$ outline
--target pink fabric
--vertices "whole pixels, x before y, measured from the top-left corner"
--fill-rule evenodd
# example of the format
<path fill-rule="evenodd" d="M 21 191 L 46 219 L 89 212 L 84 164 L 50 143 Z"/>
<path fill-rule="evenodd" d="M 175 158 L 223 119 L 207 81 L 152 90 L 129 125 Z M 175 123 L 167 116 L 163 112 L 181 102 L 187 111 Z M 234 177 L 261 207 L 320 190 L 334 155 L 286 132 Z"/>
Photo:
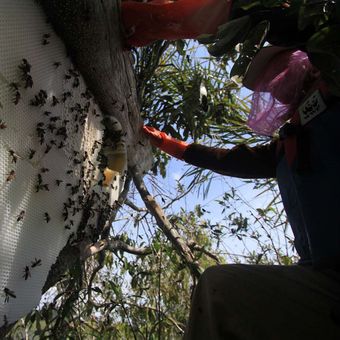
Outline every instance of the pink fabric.
<path fill-rule="evenodd" d="M 299 50 L 289 50 L 276 55 L 269 63 L 267 68 L 258 81 L 252 99 L 252 105 L 247 124 L 252 130 L 262 135 L 266 135 L 271 136 L 296 110 L 310 88 L 317 82 L 320 77 L 319 73 L 311 64 L 306 53 Z"/>

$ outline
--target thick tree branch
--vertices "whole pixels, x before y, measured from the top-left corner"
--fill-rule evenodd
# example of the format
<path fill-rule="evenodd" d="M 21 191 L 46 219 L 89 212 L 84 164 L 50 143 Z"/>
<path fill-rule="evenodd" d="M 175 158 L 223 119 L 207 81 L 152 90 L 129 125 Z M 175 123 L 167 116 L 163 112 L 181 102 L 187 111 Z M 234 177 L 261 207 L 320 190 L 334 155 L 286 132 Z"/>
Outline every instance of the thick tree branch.
<path fill-rule="evenodd" d="M 201 271 L 198 265 L 195 261 L 191 250 L 183 239 L 167 218 L 164 212 L 147 189 L 140 174 L 139 174 L 134 167 L 131 171 L 134 183 L 145 204 L 147 208 L 156 220 L 158 225 L 175 248 L 179 254 L 188 266 L 192 274 L 195 278 L 199 278 Z"/>

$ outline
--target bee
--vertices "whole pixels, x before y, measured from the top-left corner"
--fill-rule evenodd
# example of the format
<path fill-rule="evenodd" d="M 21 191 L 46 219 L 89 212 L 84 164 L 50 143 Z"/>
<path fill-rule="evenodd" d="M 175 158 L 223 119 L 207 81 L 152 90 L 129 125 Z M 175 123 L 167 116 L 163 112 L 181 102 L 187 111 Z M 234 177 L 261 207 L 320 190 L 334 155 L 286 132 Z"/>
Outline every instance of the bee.
<path fill-rule="evenodd" d="M 30 150 L 29 155 L 29 159 L 32 159 L 34 156 L 36 152 L 36 151 L 32 149 L 28 149 Z"/>
<path fill-rule="evenodd" d="M 38 183 L 35 188 L 36 188 L 36 192 L 39 192 L 41 190 L 49 191 L 49 187 L 48 184 L 43 184 L 43 182 L 41 174 L 38 174 Z"/>
<path fill-rule="evenodd" d="M 4 302 L 7 303 L 9 302 L 9 298 L 12 297 L 12 298 L 16 298 L 15 292 L 6 287 L 3 289 L 4 295 L 5 293 L 5 298 Z"/>
<path fill-rule="evenodd" d="M 68 174 L 72 174 L 73 172 L 73 170 L 69 170 L 65 173 Z"/>
<path fill-rule="evenodd" d="M 48 116 L 52 114 L 51 112 L 47 111 L 45 111 L 44 114 L 46 116 Z"/>
<path fill-rule="evenodd" d="M 21 80 L 25 82 L 25 83 L 24 87 L 26 88 L 31 87 L 32 89 L 33 85 L 33 80 L 30 74 L 31 68 L 31 66 L 26 59 L 22 59 L 22 63 L 18 66 L 22 73 L 21 78 Z M 17 88 L 16 91 L 18 91 Z"/>
<path fill-rule="evenodd" d="M 45 129 L 41 128 L 37 128 L 36 130 L 37 132 L 38 138 L 39 136 L 40 145 L 42 145 L 44 143 L 45 139 L 45 131 L 46 133 Z"/>
<path fill-rule="evenodd" d="M 56 128 L 56 125 L 54 124 L 48 124 L 47 127 L 47 129 L 51 131 L 53 134 L 53 132 Z"/>
<path fill-rule="evenodd" d="M 47 168 L 42 168 L 40 169 L 41 173 L 44 173 L 49 172 L 49 169 Z"/>
<path fill-rule="evenodd" d="M 38 176 L 38 185 L 41 185 L 42 183 L 42 178 L 41 174 L 38 174 L 37 178 Z"/>
<path fill-rule="evenodd" d="M 62 94 L 62 102 L 66 102 L 67 98 L 68 98 L 72 97 L 72 93 L 69 91 L 65 92 Z"/>
<path fill-rule="evenodd" d="M 15 82 L 11 82 L 9 85 L 10 89 L 14 89 L 12 90 L 18 91 L 20 86 L 19 84 Z"/>
<path fill-rule="evenodd" d="M 67 130 L 65 126 L 61 126 L 63 127 L 59 127 L 56 132 L 57 137 L 58 136 L 63 136 L 66 140 L 67 136 Z"/>
<path fill-rule="evenodd" d="M 24 268 L 24 275 L 22 276 L 26 281 L 30 276 L 31 278 L 31 275 L 29 266 L 26 265 Z"/>
<path fill-rule="evenodd" d="M 30 105 L 34 106 L 38 106 L 42 107 L 46 102 L 47 97 L 47 92 L 44 90 L 40 90 L 36 96 L 30 101 Z"/>
<path fill-rule="evenodd" d="M 70 69 L 68 70 L 71 76 L 75 77 L 79 77 L 79 74 L 76 70 Z"/>
<path fill-rule="evenodd" d="M 21 95 L 19 91 L 17 91 L 16 90 L 15 95 L 13 99 L 13 103 L 16 105 L 18 104 L 21 98 Z"/>
<path fill-rule="evenodd" d="M 75 77 L 73 83 L 72 82 L 72 87 L 75 88 L 79 87 L 80 83 L 80 81 L 78 77 Z"/>
<path fill-rule="evenodd" d="M 59 100 L 54 96 L 52 96 L 52 106 L 57 106 L 55 105 L 59 104 Z"/>
<path fill-rule="evenodd" d="M 0 129 L 4 129 L 8 127 L 7 126 L 6 123 L 2 120 L 0 118 Z"/>
<path fill-rule="evenodd" d="M 17 222 L 19 222 L 23 220 L 25 213 L 25 212 L 23 209 L 18 216 L 17 218 Z"/>
<path fill-rule="evenodd" d="M 31 72 L 31 66 L 25 58 L 23 60 L 22 58 L 22 63 L 18 66 L 21 71 L 26 74 Z"/>
<path fill-rule="evenodd" d="M 71 189 L 71 194 L 72 196 L 78 193 L 79 191 L 80 186 L 74 185 L 76 186 L 72 186 Z"/>
<path fill-rule="evenodd" d="M 64 181 L 62 180 L 58 180 L 57 178 L 56 183 L 57 184 L 55 185 L 60 186 L 60 184 Z"/>
<path fill-rule="evenodd" d="M 50 117 L 50 121 L 52 122 L 56 122 L 61 119 L 59 118 L 61 117 L 56 116 L 52 116 L 54 117 Z"/>
<path fill-rule="evenodd" d="M 43 36 L 42 45 L 47 45 L 51 42 L 47 39 L 49 39 L 51 35 L 49 34 L 44 34 Z"/>
<path fill-rule="evenodd" d="M 64 210 L 62 214 L 63 217 L 64 219 L 65 222 L 68 218 L 68 210 L 64 205 Z"/>
<path fill-rule="evenodd" d="M 69 225 L 65 225 L 64 228 L 68 230 L 72 229 L 71 228 Z"/>
<path fill-rule="evenodd" d="M 64 148 L 65 146 L 64 142 L 61 141 L 59 145 L 58 144 L 58 149 Z"/>
<path fill-rule="evenodd" d="M 93 155 L 95 151 L 99 146 L 101 143 L 98 141 L 94 141 L 94 143 L 91 150 L 91 154 Z"/>
<path fill-rule="evenodd" d="M 49 191 L 49 185 L 48 184 L 44 184 L 43 186 L 42 184 L 42 189 L 46 191 Z"/>
<path fill-rule="evenodd" d="M 49 214 L 46 212 L 44 214 L 44 220 L 47 222 L 45 223 L 49 223 L 51 219 Z"/>
<path fill-rule="evenodd" d="M 47 143 L 46 148 L 44 152 L 46 154 L 51 150 L 52 146 L 48 144 Z"/>
<path fill-rule="evenodd" d="M 92 95 L 90 91 L 88 90 L 90 89 L 85 89 L 87 90 L 83 93 L 81 93 L 81 97 L 82 97 L 88 100 L 92 98 Z"/>
<path fill-rule="evenodd" d="M 10 173 L 9 172 L 7 179 L 6 177 L 6 182 L 7 182 L 11 181 L 15 178 L 16 174 L 14 170 L 11 170 Z"/>
<path fill-rule="evenodd" d="M 60 65 L 61 67 L 61 62 L 55 62 L 54 61 L 53 66 L 55 66 L 56 70 Z"/>
<path fill-rule="evenodd" d="M 31 75 L 29 74 L 27 74 L 24 80 L 25 82 L 24 88 L 25 86 L 26 90 L 28 87 L 32 88 L 33 86 L 33 80 Z"/>
<path fill-rule="evenodd" d="M 42 260 L 40 259 L 35 258 L 34 261 L 31 262 L 31 268 L 34 268 L 38 266 L 42 266 L 41 265 Z"/>
<path fill-rule="evenodd" d="M 140 141 L 139 140 L 138 144 L 144 147 L 145 145 Z"/>
<path fill-rule="evenodd" d="M 12 163 L 16 163 L 18 159 L 18 157 L 13 150 L 9 150 L 9 153 L 12 159 L 11 161 Z"/>

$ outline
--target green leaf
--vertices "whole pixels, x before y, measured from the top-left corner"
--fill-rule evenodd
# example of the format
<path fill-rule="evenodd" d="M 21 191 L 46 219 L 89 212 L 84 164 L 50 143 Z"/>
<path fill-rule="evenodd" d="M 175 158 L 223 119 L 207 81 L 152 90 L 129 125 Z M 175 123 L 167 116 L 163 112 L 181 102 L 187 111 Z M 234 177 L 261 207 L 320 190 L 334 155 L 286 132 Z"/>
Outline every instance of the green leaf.
<path fill-rule="evenodd" d="M 212 46 L 208 48 L 209 53 L 214 56 L 220 56 L 226 53 L 235 48 L 238 43 L 242 43 L 247 35 L 251 27 L 251 18 L 247 15 L 233 20 L 219 27 L 217 34 L 218 41 Z"/>
<path fill-rule="evenodd" d="M 215 42 L 216 40 L 217 39 L 215 34 L 203 34 L 199 36 L 198 35 L 197 39 L 199 43 L 204 44 L 210 44 Z"/>
<path fill-rule="evenodd" d="M 175 41 L 177 51 L 180 55 L 185 56 L 186 52 L 185 48 L 185 44 L 184 40 L 176 40 L 176 43 Z"/>
<path fill-rule="evenodd" d="M 269 21 L 262 21 L 255 26 L 248 35 L 242 47 L 241 53 L 239 57 L 234 64 L 230 74 L 231 77 L 238 76 L 244 76 L 248 68 L 251 61 L 263 45 L 266 37 L 269 30 Z"/>
<path fill-rule="evenodd" d="M 269 8 L 280 7 L 285 3 L 288 1 L 284 0 L 261 0 L 261 4 L 265 7 Z"/>
<path fill-rule="evenodd" d="M 321 72 L 323 78 L 326 82 L 331 92 L 335 95 L 339 96 L 340 94 L 340 25 L 333 25 L 324 28 L 313 35 L 307 42 L 307 50 L 311 61 Z"/>

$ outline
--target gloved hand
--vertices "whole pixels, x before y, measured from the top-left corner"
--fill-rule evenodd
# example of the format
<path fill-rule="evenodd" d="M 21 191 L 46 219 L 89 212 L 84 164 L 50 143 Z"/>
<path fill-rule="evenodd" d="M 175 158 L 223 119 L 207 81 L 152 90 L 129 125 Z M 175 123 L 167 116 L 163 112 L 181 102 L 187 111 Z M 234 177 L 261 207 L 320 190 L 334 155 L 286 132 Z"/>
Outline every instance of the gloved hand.
<path fill-rule="evenodd" d="M 143 132 L 149 139 L 151 144 L 172 156 L 182 160 L 185 151 L 188 145 L 186 142 L 180 141 L 172 137 L 167 135 L 167 134 L 149 126 L 143 126 Z"/>

